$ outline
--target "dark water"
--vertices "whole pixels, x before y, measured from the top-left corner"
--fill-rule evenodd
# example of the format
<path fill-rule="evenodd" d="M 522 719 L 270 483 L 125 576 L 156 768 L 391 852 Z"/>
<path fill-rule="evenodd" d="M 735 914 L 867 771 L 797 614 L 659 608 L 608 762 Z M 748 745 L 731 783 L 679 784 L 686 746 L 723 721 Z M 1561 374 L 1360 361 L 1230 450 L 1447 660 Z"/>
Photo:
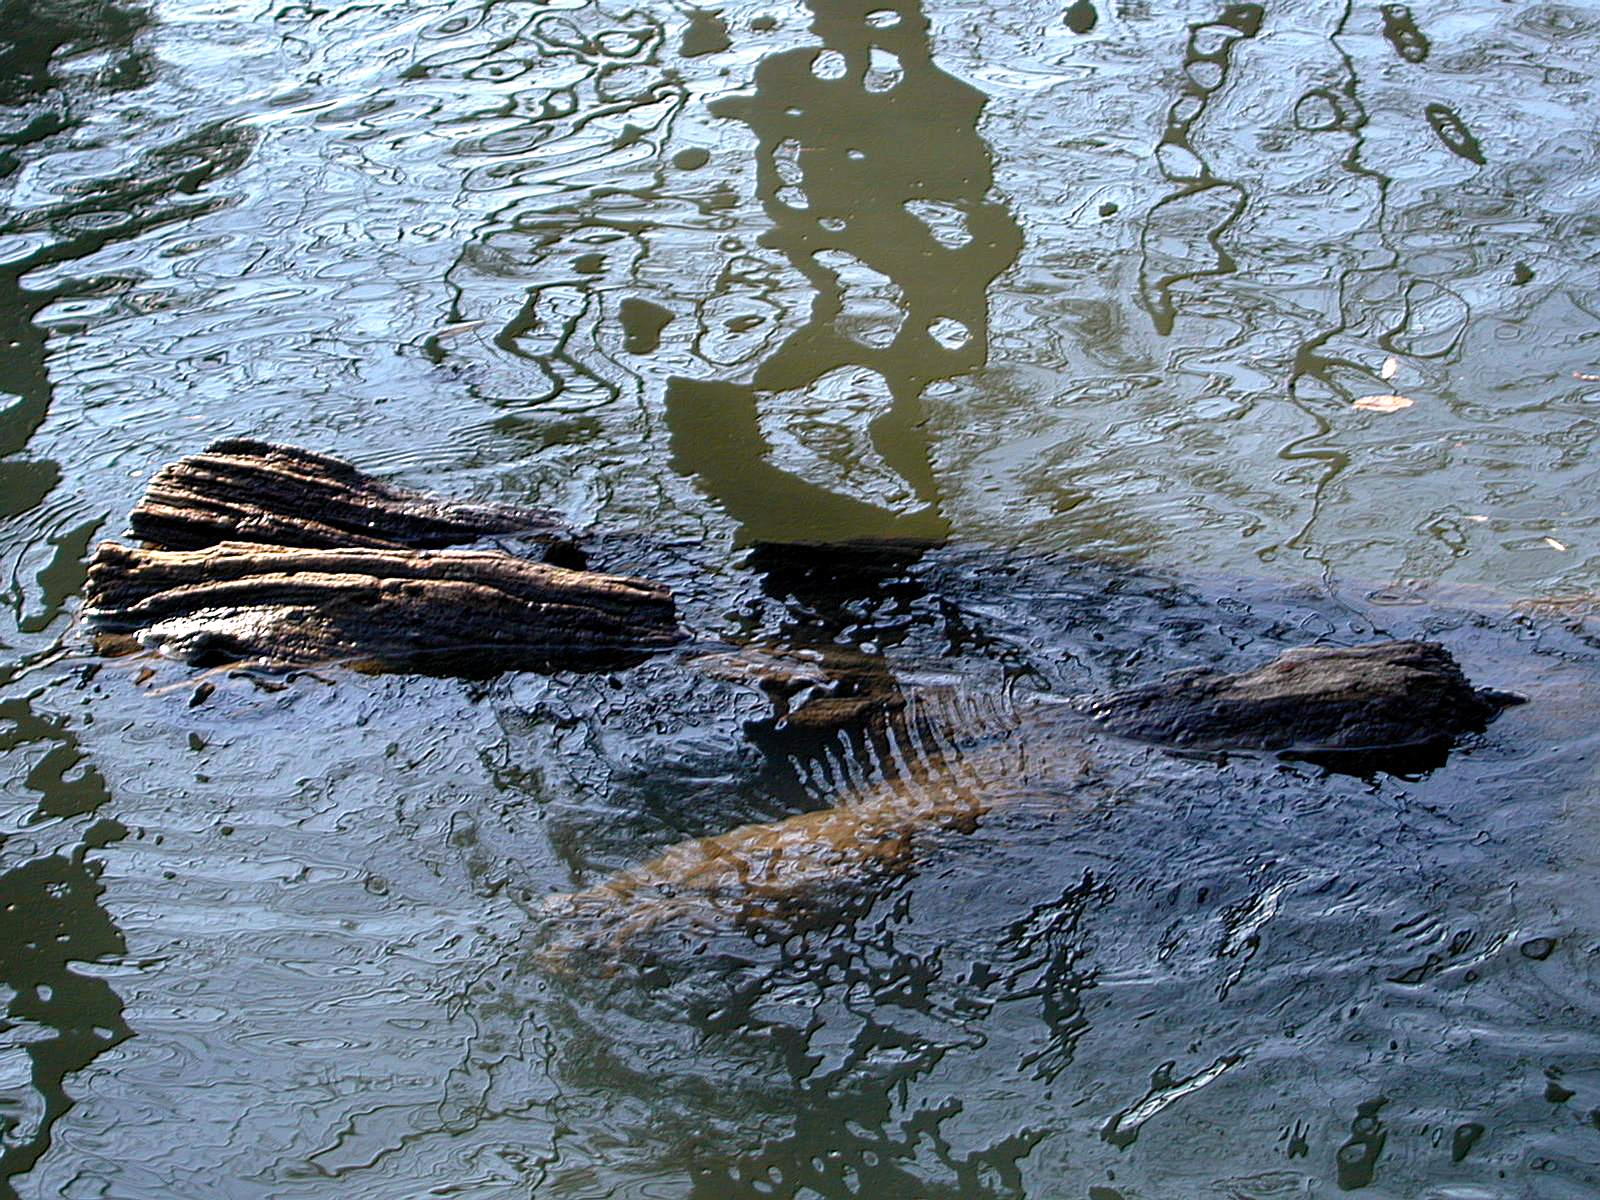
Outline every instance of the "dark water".
<path fill-rule="evenodd" d="M 1600 1191 L 1600 915 L 1594 898 L 1595 490 L 1599 15 L 1586 6 L 1471 0 L 1440 4 L 808 4 L 701 9 L 497 2 L 186 7 L 34 2 L 0 7 L 0 595 L 0 1004 L 0 1195 L 99 1196 L 1289 1197 L 1340 1193 L 1446 1200 L 1591 1196 Z M 669 582 L 701 637 L 862 647 L 922 695 L 953 785 L 1006 802 L 827 929 L 696 934 L 654 964 L 552 973 L 540 898 L 599 880 L 680 840 L 830 802 L 873 783 L 878 766 L 842 742 L 774 758 L 746 728 L 763 704 L 672 656 L 614 677 L 509 675 L 487 682 L 309 673 L 290 680 L 208 676 L 156 659 L 96 660 L 75 618 L 86 553 L 121 523 L 154 468 L 223 435 L 249 433 L 333 451 L 412 486 L 550 506 L 615 531 L 603 564 Z M 1393 635 L 1440 637 L 1476 680 L 1531 697 L 1431 773 L 1362 777 L 1250 756 L 1212 762 L 1015 726 L 1017 699 L 1121 686 L 1201 663 L 1243 669 L 1290 645 Z M 891 535 L 948 541 L 883 567 L 831 551 L 798 564 L 747 553 L 757 541 Z M 1386 413 L 1353 402 L 1393 394 L 1414 403 Z"/>

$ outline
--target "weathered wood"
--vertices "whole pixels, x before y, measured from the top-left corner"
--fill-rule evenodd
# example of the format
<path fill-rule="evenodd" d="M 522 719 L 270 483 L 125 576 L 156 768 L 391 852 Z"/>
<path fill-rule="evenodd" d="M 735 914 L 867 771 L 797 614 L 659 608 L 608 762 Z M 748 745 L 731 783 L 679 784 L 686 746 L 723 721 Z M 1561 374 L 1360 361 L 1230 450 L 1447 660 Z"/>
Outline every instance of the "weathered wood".
<path fill-rule="evenodd" d="M 1092 794 L 1087 756 L 1075 745 L 1064 741 L 1048 756 L 1024 744 L 1016 727 L 984 728 L 961 755 L 945 754 L 949 730 L 936 730 L 925 714 L 911 714 L 891 732 L 895 745 L 884 760 L 887 775 L 859 788 L 837 805 L 677 843 L 650 860 L 581 891 L 547 897 L 542 908 L 551 925 L 546 961 L 559 969 L 584 964 L 602 969 L 660 949 L 656 938 L 694 939 L 732 930 L 776 930 L 781 934 L 837 921 L 871 900 L 875 891 L 912 867 L 948 834 L 971 831 L 986 812 L 1028 793 L 1059 792 L 1065 805 Z"/>
<path fill-rule="evenodd" d="M 834 644 L 788 651 L 747 645 L 733 652 L 714 652 L 692 659 L 688 665 L 711 676 L 752 687 L 764 694 L 773 705 L 773 717 L 752 727 L 775 752 L 786 745 L 791 748 L 847 730 L 884 730 L 906 706 L 900 686 L 882 657 Z"/>
<path fill-rule="evenodd" d="M 1086 701 L 1079 706 L 1107 732 L 1192 750 L 1258 750 L 1312 755 L 1369 753 L 1449 744 L 1462 734 L 1482 729 L 1512 697 L 1473 688 L 1449 652 L 1437 643 L 1392 641 L 1355 647 L 1314 647 L 1292 650 L 1258 669 L 1237 675 L 1203 670 L 1176 674 L 1158 682 Z"/>
<path fill-rule="evenodd" d="M 671 592 L 652 583 L 529 561 L 500 551 L 285 548 L 231 542 L 197 551 L 163 551 L 104 543 L 89 567 L 86 617 L 102 632 L 133 634 L 141 644 L 193 663 L 256 661 L 289 666 L 341 661 L 381 670 L 434 670 L 457 673 L 620 665 L 681 640 Z"/>
<path fill-rule="evenodd" d="M 971 757 L 899 756 L 910 768 L 861 790 L 834 807 L 688 841 L 582 892 L 549 898 L 545 909 L 555 920 L 551 960 L 570 960 L 574 952 L 627 957 L 648 947 L 649 935 L 801 922 L 837 911 L 870 886 L 909 868 L 946 832 L 972 827 L 987 812 L 1023 794 L 1058 796 L 1061 804 L 1081 803 L 1092 790 L 1087 760 L 1078 748 L 1088 733 L 1097 730 L 1185 749 L 1229 749 L 1364 755 L 1368 764 L 1382 763 L 1381 754 L 1444 744 L 1485 725 L 1513 696 L 1474 689 L 1447 650 L 1437 644 L 1399 641 L 1350 648 L 1318 647 L 1290 651 L 1259 669 L 1239 674 L 1193 672 L 1070 706 L 1050 705 L 1021 716 L 1015 737 L 992 740 Z M 1050 764 L 1048 780 L 1036 776 L 1041 763 Z M 1009 760 L 1020 748 L 1026 768 Z"/>
<path fill-rule="evenodd" d="M 132 535 L 156 548 L 191 551 L 231 541 L 298 547 L 438 548 L 469 543 L 492 535 L 517 535 L 545 547 L 545 560 L 572 567 L 584 565 L 571 531 L 552 513 L 518 507 L 455 501 L 396 487 L 362 472 L 343 460 L 292 447 L 245 439 L 229 439 L 161 469 L 129 518 Z"/>

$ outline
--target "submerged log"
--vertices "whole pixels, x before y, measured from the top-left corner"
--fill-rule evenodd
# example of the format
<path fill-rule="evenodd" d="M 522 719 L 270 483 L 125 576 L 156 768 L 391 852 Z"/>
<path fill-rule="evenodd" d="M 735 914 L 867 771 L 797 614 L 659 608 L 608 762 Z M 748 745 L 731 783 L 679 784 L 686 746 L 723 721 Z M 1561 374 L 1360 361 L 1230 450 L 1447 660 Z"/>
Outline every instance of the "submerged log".
<path fill-rule="evenodd" d="M 679 843 L 650 860 L 580 892 L 548 897 L 542 910 L 553 922 L 550 962 L 563 964 L 593 953 L 602 965 L 654 949 L 650 940 L 657 935 L 694 938 L 732 929 L 752 930 L 781 925 L 786 933 L 816 922 L 837 920 L 893 877 L 911 868 L 942 834 L 970 829 L 994 803 L 996 793 L 975 786 L 972 780 L 922 770 L 876 784 L 839 806 L 798 814 L 779 821 L 746 824 L 726 832 Z M 991 762 L 981 765 L 998 776 Z"/>
<path fill-rule="evenodd" d="M 1081 802 L 1091 784 L 1086 759 L 1073 748 L 1092 732 L 1107 732 L 1184 749 L 1231 749 L 1293 752 L 1301 755 L 1361 753 L 1367 765 L 1382 765 L 1383 754 L 1448 743 L 1485 725 L 1513 696 L 1474 689 L 1444 646 L 1402 640 L 1352 648 L 1320 647 L 1289 651 L 1262 668 L 1236 675 L 1197 671 L 1072 706 L 1042 705 L 1018 724 L 1017 738 L 993 741 L 970 760 L 916 759 L 908 772 L 872 785 L 836 806 L 685 842 L 588 890 L 549 898 L 545 910 L 555 921 L 551 958 L 559 962 L 589 951 L 626 957 L 649 947 L 648 935 L 802 922 L 837 911 L 875 883 L 910 868 L 945 832 L 972 827 L 985 813 L 1023 794 L 1059 796 L 1061 803 Z M 1025 768 L 1000 760 L 1020 740 Z M 1052 764 L 1049 779 L 1028 776 L 1041 762 Z"/>
<path fill-rule="evenodd" d="M 1473 688 L 1449 652 L 1438 643 L 1391 641 L 1355 647 L 1314 647 L 1292 650 L 1260 668 L 1238 675 L 1205 670 L 1178 673 L 1159 682 L 1087 700 L 1079 706 L 1104 729 L 1117 735 L 1192 750 L 1260 750 L 1304 755 L 1369 754 L 1447 745 L 1464 733 L 1480 730 L 1515 696 Z"/>
<path fill-rule="evenodd" d="M 732 652 L 713 652 L 692 659 L 688 665 L 712 677 L 752 687 L 764 694 L 773 706 L 772 718 L 746 725 L 772 753 L 799 750 L 808 742 L 849 730 L 885 732 L 907 706 L 900 685 L 881 656 L 834 644 L 815 649 L 785 650 L 748 645 Z"/>
<path fill-rule="evenodd" d="M 86 617 L 108 634 L 131 634 L 145 646 L 198 665 L 248 660 L 286 666 L 344 662 L 371 669 L 487 673 L 513 669 L 600 668 L 626 664 L 682 640 L 670 591 L 653 583 L 533 562 L 500 551 L 286 548 L 230 542 L 203 550 L 165 551 L 102 543 L 89 567 Z"/>
<path fill-rule="evenodd" d="M 912 714 L 892 730 L 893 745 L 883 758 L 886 776 L 862 786 L 838 805 L 680 842 L 651 859 L 579 892 L 548 896 L 542 905 L 550 939 L 544 960 L 558 970 L 587 963 L 607 970 L 618 962 L 654 955 L 664 940 L 689 941 L 731 931 L 788 933 L 840 920 L 870 903 L 877 891 L 911 869 L 948 834 L 971 831 L 986 812 L 1027 794 L 1060 793 L 1065 804 L 1092 791 L 1086 754 L 1068 742 L 1046 755 L 1025 744 L 1015 723 L 966 731 L 964 752 L 949 754 L 948 713 L 928 719 L 922 696 L 907 700 Z"/>
<path fill-rule="evenodd" d="M 442 548 L 496 535 L 516 535 L 543 546 L 545 560 L 576 568 L 585 565 L 570 530 L 552 513 L 510 506 L 461 502 L 396 487 L 364 473 L 343 460 L 292 447 L 245 439 L 228 439 L 159 470 L 129 519 L 132 534 L 151 546 L 169 550 L 196 550 L 226 542 L 248 542 L 290 547 Z"/>

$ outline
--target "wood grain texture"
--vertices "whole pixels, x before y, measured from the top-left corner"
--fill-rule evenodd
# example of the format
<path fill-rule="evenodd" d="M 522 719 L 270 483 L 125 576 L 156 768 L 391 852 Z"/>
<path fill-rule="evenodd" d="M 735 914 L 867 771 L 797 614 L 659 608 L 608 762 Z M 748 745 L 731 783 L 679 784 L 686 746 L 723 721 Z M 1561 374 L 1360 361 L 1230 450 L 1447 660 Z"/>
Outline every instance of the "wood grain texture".
<path fill-rule="evenodd" d="M 86 615 L 100 631 L 133 635 L 144 646 L 196 664 L 252 660 L 286 666 L 344 662 L 382 670 L 434 670 L 450 673 L 607 666 L 634 660 L 681 640 L 671 592 L 653 583 L 532 562 L 500 551 L 468 550 L 305 549 L 231 542 L 201 550 L 169 551 L 107 543 L 100 545 L 89 569 Z"/>
<path fill-rule="evenodd" d="M 230 439 L 160 469 L 129 518 L 132 535 L 149 545 L 167 550 L 193 550 L 228 542 L 249 542 L 290 547 L 438 548 L 464 544 L 495 535 L 516 535 L 544 546 L 546 559 L 567 566 L 583 566 L 573 533 L 554 514 L 520 507 L 462 502 L 400 488 L 364 473 L 343 460 L 287 446 L 246 439 Z"/>

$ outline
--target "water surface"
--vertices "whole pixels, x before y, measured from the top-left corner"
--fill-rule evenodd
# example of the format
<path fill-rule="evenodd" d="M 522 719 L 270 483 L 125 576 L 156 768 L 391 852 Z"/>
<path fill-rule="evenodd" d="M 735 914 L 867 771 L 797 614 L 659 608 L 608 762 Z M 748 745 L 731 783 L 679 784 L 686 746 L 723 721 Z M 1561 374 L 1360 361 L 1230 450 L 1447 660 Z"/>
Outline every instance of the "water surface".
<path fill-rule="evenodd" d="M 0 15 L 0 581 L 0 798 L 0 1186 L 21 1197 L 1204 1196 L 1585 1197 L 1600 1187 L 1593 769 L 1596 377 L 1597 15 L 1582 5 L 1473 0 L 1437 4 L 895 3 L 725 4 L 719 9 L 521 2 L 233 5 L 15 4 Z M 115 533 L 154 469 L 221 436 L 247 434 L 337 453 L 410 486 L 550 507 L 613 531 L 603 564 L 669 582 L 699 638 L 852 646 L 924 690 L 953 776 L 1013 800 L 832 927 L 757 938 L 731 930 L 651 968 L 552 975 L 541 953 L 540 902 L 692 837 L 838 800 L 882 768 L 844 743 L 764 757 L 759 698 L 669 657 L 615 677 L 510 675 L 480 683 L 325 672 L 272 681 L 94 655 L 75 617 L 87 552 Z M 1360 777 L 1254 757 L 1196 761 L 1108 741 L 1059 744 L 1008 723 L 1015 697 L 1113 688 L 1200 663 L 1241 670 L 1297 643 L 1413 635 L 1444 639 L 1474 678 L 1532 698 L 1430 773 Z M 885 536 L 946 543 L 871 564 L 751 556 L 761 541 Z M 1392 413 L 1354 405 L 1384 394 L 1414 402 Z"/>

